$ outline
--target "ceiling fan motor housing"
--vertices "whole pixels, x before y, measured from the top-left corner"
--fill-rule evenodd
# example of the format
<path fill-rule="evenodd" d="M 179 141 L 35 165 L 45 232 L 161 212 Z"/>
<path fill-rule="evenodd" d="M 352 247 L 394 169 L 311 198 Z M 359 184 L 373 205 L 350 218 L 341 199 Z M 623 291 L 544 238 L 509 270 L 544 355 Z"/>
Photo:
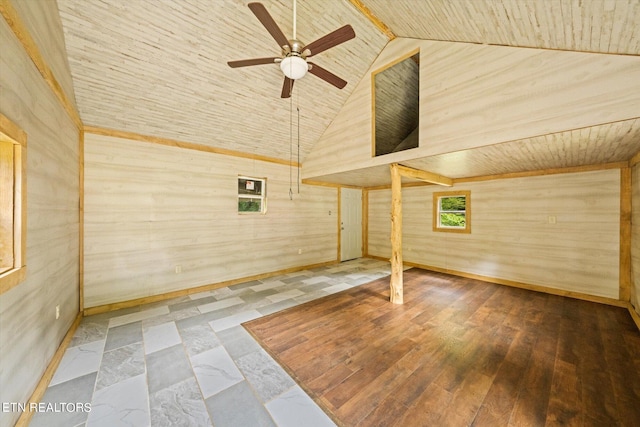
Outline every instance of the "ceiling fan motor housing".
<path fill-rule="evenodd" d="M 305 59 L 310 53 L 307 49 L 305 52 L 305 45 L 301 41 L 294 39 L 289 40 L 290 47 L 286 45 L 282 47 L 283 50 L 282 53 L 284 57 L 292 55 L 299 56 Z"/>
<path fill-rule="evenodd" d="M 306 57 L 309 51 L 304 49 L 304 44 L 298 40 L 289 40 L 291 48 L 285 45 L 282 52 L 283 58 L 280 63 L 280 67 L 285 76 L 293 80 L 299 79 L 305 76 L 309 68 L 309 66 L 306 61 Z"/>

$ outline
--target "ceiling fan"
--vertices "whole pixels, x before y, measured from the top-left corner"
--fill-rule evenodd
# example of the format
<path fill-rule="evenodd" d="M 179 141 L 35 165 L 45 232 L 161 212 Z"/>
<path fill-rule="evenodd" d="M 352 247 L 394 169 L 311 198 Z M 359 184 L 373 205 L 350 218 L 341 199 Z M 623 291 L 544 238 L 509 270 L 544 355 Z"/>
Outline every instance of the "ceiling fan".
<path fill-rule="evenodd" d="M 229 61 L 228 65 L 233 68 L 278 63 L 285 76 L 281 96 L 283 98 L 290 98 L 294 81 L 305 76 L 307 71 L 340 89 L 346 86 L 347 82 L 329 71 L 307 60 L 309 58 L 326 50 L 356 37 L 351 25 L 346 25 L 322 37 L 307 45 L 296 39 L 296 0 L 293 0 L 293 39 L 288 40 L 266 9 L 261 3 L 254 2 L 247 4 L 250 9 L 279 45 L 282 51 L 280 57 L 258 58 L 234 61 Z"/>

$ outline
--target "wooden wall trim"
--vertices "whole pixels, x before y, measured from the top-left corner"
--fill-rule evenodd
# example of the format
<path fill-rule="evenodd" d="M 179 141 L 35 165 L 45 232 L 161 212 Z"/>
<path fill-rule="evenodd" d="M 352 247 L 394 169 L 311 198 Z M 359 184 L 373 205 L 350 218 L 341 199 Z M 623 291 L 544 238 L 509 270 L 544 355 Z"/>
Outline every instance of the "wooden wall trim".
<path fill-rule="evenodd" d="M 9 242 L 12 248 L 14 257 L 13 264 L 14 268 L 0 274 L 0 294 L 4 293 L 23 282 L 26 278 L 27 270 L 27 193 L 27 133 L 7 117 L 0 113 L 0 136 L 3 140 L 8 139 L 12 146 L 12 161 L 20 166 L 14 168 L 13 181 L 14 192 L 8 197 L 12 200 L 10 208 L 14 214 L 19 211 L 19 219 L 14 217 L 13 226 L 13 237 Z"/>
<path fill-rule="evenodd" d="M 640 163 L 640 151 L 634 155 L 630 160 L 629 162 L 629 166 L 630 168 L 635 166 L 636 164 Z"/>
<path fill-rule="evenodd" d="M 337 192 L 337 198 L 338 212 L 336 225 L 337 227 L 337 256 L 336 258 L 338 262 L 341 262 L 341 241 L 342 235 L 341 231 L 342 207 L 341 193 L 342 193 L 341 187 L 338 187 Z"/>
<path fill-rule="evenodd" d="M 71 119 L 79 130 L 82 129 L 82 122 L 78 113 L 72 103 L 71 103 L 53 74 L 50 67 L 46 63 L 29 31 L 20 18 L 16 10 L 12 5 L 10 0 L 0 0 L 0 13 L 14 33 L 22 45 L 25 51 L 57 98 Z"/>
<path fill-rule="evenodd" d="M 82 129 L 79 134 L 79 215 L 79 309 L 80 313 L 83 313 L 84 305 L 84 150 L 85 146 L 84 141 L 84 132 Z"/>
<path fill-rule="evenodd" d="M 631 289 L 631 228 L 632 206 L 632 178 L 631 167 L 620 168 L 620 243 L 619 284 L 620 282 L 619 299 L 622 301 L 630 301 Z"/>
<path fill-rule="evenodd" d="M 361 0 L 350 0 L 353 6 L 359 11 L 376 27 L 384 34 L 388 37 L 390 41 L 396 38 L 396 36 L 387 25 L 371 12 L 371 10 L 366 6 L 365 6 Z"/>
<path fill-rule="evenodd" d="M 414 267 L 437 272 L 484 281 L 492 283 L 524 289 L 555 295 L 562 296 L 593 302 L 619 307 L 628 308 L 629 303 L 611 298 L 596 296 L 577 292 L 569 291 L 543 286 L 486 276 L 454 270 L 405 261 L 404 264 L 407 267 Z M 370 255 L 369 258 L 375 259 L 383 261 L 389 261 L 386 258 L 377 256 Z"/>
<path fill-rule="evenodd" d="M 326 266 L 338 264 L 339 260 L 325 262 L 289 268 L 266 273 L 243 277 L 196 287 L 151 296 L 86 308 L 83 311 L 84 316 L 88 316 L 141 305 L 170 299 L 201 292 L 213 290 L 237 284 L 255 280 L 259 280 L 279 275 Z"/>
<path fill-rule="evenodd" d="M 562 168 L 546 169 L 542 170 L 521 172 L 502 174 L 463 178 L 453 178 L 453 186 L 462 183 L 486 181 L 504 179 L 541 176 L 559 174 L 565 174 L 576 173 L 624 168 L 628 166 L 628 162 L 617 162 L 613 163 Z M 413 182 L 401 184 L 403 188 L 433 185 L 425 182 Z M 364 188 L 369 191 L 380 190 L 387 190 L 391 188 L 391 185 L 378 186 L 366 187 Z"/>
<path fill-rule="evenodd" d="M 14 123 L 6 116 L 0 113 L 0 129 L 2 129 L 2 132 L 17 142 L 21 145 L 25 147 L 27 146 L 27 133 Z"/>
<path fill-rule="evenodd" d="M 627 308 L 638 329 L 639 331 L 640 329 L 640 314 L 637 313 L 631 303 L 627 303 Z"/>
<path fill-rule="evenodd" d="M 369 195 L 369 191 L 363 188 L 362 193 L 362 251 L 363 257 L 368 257 L 368 221 Z"/>
<path fill-rule="evenodd" d="M 355 185 L 348 185 L 329 182 L 319 181 L 306 179 L 302 179 L 301 182 L 303 184 L 315 186 L 327 187 L 336 188 L 344 188 L 359 189 L 363 189 L 363 187 Z"/>
<path fill-rule="evenodd" d="M 82 319 L 82 314 L 80 311 L 77 315 L 55 353 L 31 396 L 26 404 L 28 408 L 31 403 L 39 403 L 46 391 L 75 333 Z M 35 412 L 28 410 L 22 413 L 15 426 L 16 427 L 27 427 Z"/>
<path fill-rule="evenodd" d="M 437 184 L 434 184 L 422 181 L 414 181 L 412 182 L 402 183 L 402 188 L 417 187 L 436 185 Z M 389 184 L 387 185 L 381 185 L 368 187 L 364 187 L 369 191 L 382 190 L 387 190 L 391 189 L 391 185 Z"/>
<path fill-rule="evenodd" d="M 92 126 L 84 126 L 84 132 L 93 134 L 120 138 L 180 148 L 230 156 L 255 160 L 297 167 L 301 165 L 297 162 L 291 162 L 287 160 L 232 150 L 208 146 L 206 145 L 180 141 L 172 139 L 145 135 L 132 132 L 115 130 Z"/>
<path fill-rule="evenodd" d="M 627 162 L 617 162 L 611 163 L 593 165 L 579 166 L 563 168 L 557 168 L 532 171 L 521 172 L 475 177 L 454 179 L 454 185 L 460 183 L 474 182 L 491 180 L 539 176 L 570 173 L 574 173 L 625 168 L 627 166 Z"/>
<path fill-rule="evenodd" d="M 302 179 L 302 184 L 318 186 L 325 187 L 338 188 L 342 187 L 342 185 L 335 183 L 311 180 L 306 179 Z"/>

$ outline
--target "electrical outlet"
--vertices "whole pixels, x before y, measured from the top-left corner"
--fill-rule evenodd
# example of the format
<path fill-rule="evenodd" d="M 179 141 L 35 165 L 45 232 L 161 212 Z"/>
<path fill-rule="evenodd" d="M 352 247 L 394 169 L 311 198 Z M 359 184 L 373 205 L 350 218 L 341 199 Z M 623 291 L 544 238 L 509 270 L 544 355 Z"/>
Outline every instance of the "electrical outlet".
<path fill-rule="evenodd" d="M 556 224 L 556 216 L 551 216 L 553 215 L 549 216 L 548 217 L 548 223 L 551 224 Z"/>
<path fill-rule="evenodd" d="M 175 273 L 178 274 L 182 272 L 182 266 L 180 265 L 176 265 L 175 268 Z"/>
<path fill-rule="evenodd" d="M 55 314 L 56 320 L 58 320 L 60 316 L 60 305 L 56 305 L 55 310 Z"/>
<path fill-rule="evenodd" d="M 302 254 L 303 252 L 304 251 L 300 248 L 299 250 L 298 248 L 298 254 Z"/>

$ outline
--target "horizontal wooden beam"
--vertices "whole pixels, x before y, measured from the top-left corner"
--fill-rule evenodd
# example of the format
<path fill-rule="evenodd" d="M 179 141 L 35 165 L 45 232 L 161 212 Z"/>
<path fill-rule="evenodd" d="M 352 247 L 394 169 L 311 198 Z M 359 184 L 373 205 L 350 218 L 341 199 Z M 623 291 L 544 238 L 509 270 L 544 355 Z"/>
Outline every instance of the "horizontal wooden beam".
<path fill-rule="evenodd" d="M 417 169 L 404 166 L 398 164 L 397 167 L 400 175 L 405 177 L 440 185 L 447 186 L 452 186 L 454 181 L 450 178 L 437 174 Z"/>
<path fill-rule="evenodd" d="M 361 0 L 350 0 L 353 6 L 358 10 L 375 26 L 384 34 L 389 38 L 389 41 L 394 40 L 396 36 L 387 25 L 371 12 L 369 8 L 365 6 Z"/>
<path fill-rule="evenodd" d="M 130 132 L 104 128 L 93 126 L 84 126 L 84 132 L 97 135 L 107 136 L 143 142 L 153 143 L 168 146 L 205 152 L 261 161 L 296 167 L 302 166 L 297 162 L 277 158 L 227 149 L 214 147 L 201 144 L 187 142 L 166 138 L 158 137 Z"/>

